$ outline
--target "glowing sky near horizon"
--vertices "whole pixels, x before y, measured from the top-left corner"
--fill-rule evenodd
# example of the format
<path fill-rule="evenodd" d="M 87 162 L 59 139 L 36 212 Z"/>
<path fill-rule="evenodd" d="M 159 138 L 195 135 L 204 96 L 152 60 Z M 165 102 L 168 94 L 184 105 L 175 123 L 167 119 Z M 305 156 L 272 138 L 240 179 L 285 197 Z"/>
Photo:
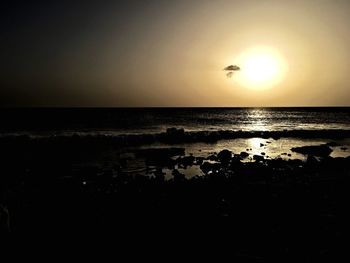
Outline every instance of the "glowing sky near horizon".
<path fill-rule="evenodd" d="M 350 106 L 350 27 L 350 2 L 346 0 L 298 0 L 294 1 L 272 0 L 225 0 L 159 1 L 155 0 L 107 1 L 6 1 L 1 11 L 1 33 L 3 38 L 0 44 L 1 52 L 0 105 L 7 106 L 230 106 Z M 222 69 L 230 64 L 236 64 L 243 69 L 228 79 Z M 266 50 L 261 53 L 253 53 L 262 47 Z"/>

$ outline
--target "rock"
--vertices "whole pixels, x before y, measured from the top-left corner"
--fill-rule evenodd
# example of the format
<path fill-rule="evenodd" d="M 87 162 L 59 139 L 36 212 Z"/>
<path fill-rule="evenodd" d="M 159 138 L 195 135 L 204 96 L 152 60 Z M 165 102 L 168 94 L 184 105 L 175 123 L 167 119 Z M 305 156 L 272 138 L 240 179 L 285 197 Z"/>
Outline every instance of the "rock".
<path fill-rule="evenodd" d="M 206 162 L 204 163 L 200 166 L 200 167 L 202 171 L 206 174 L 207 174 L 211 171 L 215 171 L 220 169 L 220 164 L 216 163 L 214 164 Z"/>
<path fill-rule="evenodd" d="M 249 153 L 245 152 L 241 152 L 240 155 L 241 158 L 245 159 L 249 157 Z"/>
<path fill-rule="evenodd" d="M 176 160 L 178 164 L 184 166 L 184 167 L 191 166 L 192 166 L 195 160 L 195 157 L 191 155 L 191 156 L 180 157 Z"/>
<path fill-rule="evenodd" d="M 165 179 L 165 174 L 161 168 L 157 168 L 155 172 L 154 173 L 155 176 L 157 180 L 162 181 L 166 180 Z"/>
<path fill-rule="evenodd" d="M 291 157 L 293 155 L 289 154 L 288 153 L 288 157 Z"/>
<path fill-rule="evenodd" d="M 201 170 L 205 173 L 207 173 L 212 169 L 213 165 L 213 164 L 206 162 L 204 163 L 200 166 Z"/>
<path fill-rule="evenodd" d="M 180 173 L 178 170 L 174 169 L 172 173 L 173 177 L 174 177 L 174 181 L 178 182 L 179 181 L 184 181 L 186 179 L 184 174 Z"/>
<path fill-rule="evenodd" d="M 232 157 L 232 152 L 228 150 L 224 150 L 222 151 L 218 154 L 218 158 L 221 163 L 228 163 Z"/>
<path fill-rule="evenodd" d="M 261 155 L 264 156 L 267 154 L 264 152 L 262 152 Z"/>
<path fill-rule="evenodd" d="M 319 157 L 325 157 L 329 156 L 332 151 L 333 151 L 329 146 L 325 145 L 321 145 L 317 146 L 310 146 L 296 147 L 291 149 L 291 151 L 306 155 L 311 155 Z"/>
<path fill-rule="evenodd" d="M 217 156 L 213 154 L 213 155 L 208 156 L 206 159 L 212 161 L 218 161 L 218 157 Z"/>
<path fill-rule="evenodd" d="M 141 149 L 136 152 L 136 156 L 140 157 L 153 158 L 160 158 L 177 156 L 186 154 L 185 153 L 185 148 L 178 148 L 172 147 L 174 148 L 153 148 Z"/>
<path fill-rule="evenodd" d="M 5 233 L 10 233 L 10 215 L 8 210 L 7 207 L 0 204 L 0 233 L 4 234 Z"/>
<path fill-rule="evenodd" d="M 172 157 L 186 154 L 185 153 L 185 149 L 183 148 L 150 148 L 146 149 L 141 149 L 136 152 L 136 156 L 141 158 L 145 158 L 148 165 L 161 165 L 170 166 L 174 165 L 174 160 L 170 158 Z"/>
<path fill-rule="evenodd" d="M 327 146 L 334 147 L 340 146 L 341 145 L 335 142 L 330 142 L 326 144 Z"/>
<path fill-rule="evenodd" d="M 261 143 L 260 142 L 260 147 L 262 147 L 267 146 L 265 144 Z"/>
<path fill-rule="evenodd" d="M 254 155 L 253 158 L 256 162 L 260 162 L 264 161 L 264 157 L 259 155 Z"/>
<path fill-rule="evenodd" d="M 195 164 L 198 165 L 202 165 L 204 161 L 205 158 L 201 157 L 196 157 L 196 159 Z"/>
<path fill-rule="evenodd" d="M 299 168 L 303 167 L 304 163 L 302 160 L 298 159 L 290 159 L 289 158 L 288 163 L 292 165 L 292 167 L 296 167 L 295 168 L 297 167 Z"/>
<path fill-rule="evenodd" d="M 307 165 L 312 166 L 318 165 L 320 162 L 320 161 L 317 157 L 313 156 L 308 156 L 307 161 L 306 160 Z"/>

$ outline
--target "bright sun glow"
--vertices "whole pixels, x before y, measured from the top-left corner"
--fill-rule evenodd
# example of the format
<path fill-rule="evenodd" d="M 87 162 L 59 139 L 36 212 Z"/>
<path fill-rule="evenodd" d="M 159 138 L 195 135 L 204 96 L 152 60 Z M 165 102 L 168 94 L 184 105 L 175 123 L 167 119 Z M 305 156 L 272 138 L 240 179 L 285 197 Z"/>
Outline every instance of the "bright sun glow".
<path fill-rule="evenodd" d="M 272 48 L 268 47 L 257 47 L 248 50 L 242 53 L 236 58 L 237 64 L 241 66 L 241 70 L 237 75 L 236 73 L 235 79 L 243 86 L 250 88 L 259 89 L 268 88 L 272 87 L 281 82 L 284 78 L 288 70 L 288 66 L 283 56 L 276 50 Z"/>

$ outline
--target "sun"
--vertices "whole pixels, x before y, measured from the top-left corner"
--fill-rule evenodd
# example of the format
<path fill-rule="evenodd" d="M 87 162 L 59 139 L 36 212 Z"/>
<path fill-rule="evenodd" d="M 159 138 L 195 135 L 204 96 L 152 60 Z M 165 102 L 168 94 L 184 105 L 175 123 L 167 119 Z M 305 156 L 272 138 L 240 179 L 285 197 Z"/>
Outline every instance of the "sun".
<path fill-rule="evenodd" d="M 288 70 L 288 66 L 286 60 L 279 51 L 271 47 L 254 47 L 243 52 L 236 58 L 237 64 L 240 65 L 241 69 L 240 73 L 236 75 L 236 79 L 242 86 L 250 88 L 257 89 L 271 88 L 279 83 L 284 79 L 286 74 Z"/>

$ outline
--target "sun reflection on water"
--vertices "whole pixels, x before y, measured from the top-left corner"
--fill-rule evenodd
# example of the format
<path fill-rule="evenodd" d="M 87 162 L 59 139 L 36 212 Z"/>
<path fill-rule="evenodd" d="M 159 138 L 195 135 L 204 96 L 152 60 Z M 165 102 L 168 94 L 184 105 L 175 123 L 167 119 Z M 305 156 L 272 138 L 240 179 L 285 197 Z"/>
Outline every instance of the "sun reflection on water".
<path fill-rule="evenodd" d="M 269 119 L 271 118 L 270 113 L 263 109 L 254 109 L 250 111 L 249 112 L 247 118 L 247 125 L 251 126 L 250 127 L 250 130 L 257 131 L 268 131 L 272 128 L 270 127 L 269 126 L 270 122 Z"/>
<path fill-rule="evenodd" d="M 259 138 L 253 138 L 248 140 L 248 146 L 249 144 L 251 148 L 254 149 L 260 148 L 261 144 L 264 144 L 262 143 L 266 140 Z"/>
<path fill-rule="evenodd" d="M 268 154 L 267 150 L 267 141 L 266 139 L 258 138 L 252 138 L 247 140 L 248 150 L 249 148 L 249 153 L 253 155 L 260 155 L 263 153 Z"/>

